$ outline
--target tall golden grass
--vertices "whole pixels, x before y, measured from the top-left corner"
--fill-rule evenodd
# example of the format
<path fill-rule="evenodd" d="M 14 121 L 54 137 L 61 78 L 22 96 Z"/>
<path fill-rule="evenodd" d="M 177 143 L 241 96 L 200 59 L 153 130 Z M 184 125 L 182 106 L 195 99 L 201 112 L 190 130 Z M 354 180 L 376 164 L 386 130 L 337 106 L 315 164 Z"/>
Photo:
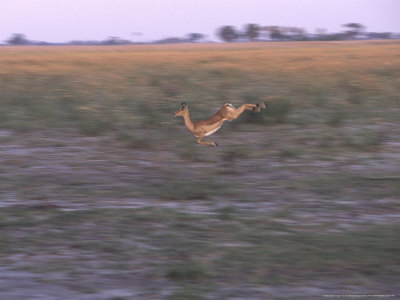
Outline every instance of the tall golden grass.
<path fill-rule="evenodd" d="M 334 71 L 356 70 L 361 72 L 373 66 L 394 67 L 393 63 L 398 66 L 399 60 L 398 52 L 400 45 L 398 41 L 367 42 L 363 41 L 352 41 L 348 42 L 299 42 L 275 43 L 204 44 L 168 45 L 100 46 L 75 46 L 53 47 L 26 46 L 22 47 L 0 47 L 0 74 L 12 73 L 16 71 L 43 72 L 52 71 L 56 72 L 78 70 L 80 71 L 98 69 L 105 71 L 116 70 L 124 70 L 136 67 L 173 64 L 178 67 L 195 68 L 205 68 L 210 64 L 221 67 L 234 67 L 243 71 L 248 70 L 260 72 L 273 72 L 278 70 L 292 72 L 315 72 L 325 74 Z"/>
<path fill-rule="evenodd" d="M 122 118 L 127 117 L 127 107 L 139 102 L 148 105 L 160 105 L 167 110 L 183 99 L 198 106 L 201 111 L 208 114 L 210 105 L 217 107 L 226 101 L 235 102 L 266 99 L 270 96 L 287 99 L 301 107 L 318 106 L 322 103 L 340 105 L 368 104 L 388 106 L 399 105 L 400 67 L 400 43 L 396 41 L 353 41 L 349 42 L 309 42 L 160 45 L 115 46 L 93 47 L 88 46 L 42 47 L 0 47 L 0 73 L 1 111 L 6 124 L 8 116 L 40 122 L 46 112 L 40 113 L 42 107 L 47 107 L 47 114 L 57 115 L 54 122 L 64 118 L 74 119 L 74 113 L 82 115 L 92 110 L 102 118 L 106 111 Z M 68 116 L 61 112 L 67 103 L 73 109 Z"/>

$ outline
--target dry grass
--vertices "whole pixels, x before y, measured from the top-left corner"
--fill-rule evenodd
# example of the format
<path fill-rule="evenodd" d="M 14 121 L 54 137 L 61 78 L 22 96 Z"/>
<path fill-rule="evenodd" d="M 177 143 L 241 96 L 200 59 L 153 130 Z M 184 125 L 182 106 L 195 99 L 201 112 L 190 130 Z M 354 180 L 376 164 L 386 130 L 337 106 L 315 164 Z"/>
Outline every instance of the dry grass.
<path fill-rule="evenodd" d="M 101 127 L 99 131 L 119 126 L 118 121 L 133 123 L 153 110 L 152 123 L 172 124 L 164 118 L 163 111 L 170 109 L 183 99 L 206 114 L 216 109 L 225 101 L 239 103 L 245 100 L 269 100 L 271 96 L 294 102 L 297 109 L 338 107 L 343 110 L 355 110 L 354 106 L 372 104 L 384 107 L 398 104 L 399 46 L 398 42 L 333 42 L 329 43 L 270 43 L 215 45 L 92 47 L 6 47 L 0 48 L 0 70 L 2 123 L 12 123 L 16 126 L 31 127 L 31 121 L 46 122 L 45 126 L 71 125 L 71 120 L 79 119 L 78 126 L 88 126 L 84 119 L 92 120 L 101 119 L 103 124 L 93 123 L 92 127 Z M 24 124 L 17 119 L 29 119 L 29 124 Z M 98 132 L 95 130 L 82 128 L 84 132 Z M 146 104 L 137 108 L 137 102 Z"/>

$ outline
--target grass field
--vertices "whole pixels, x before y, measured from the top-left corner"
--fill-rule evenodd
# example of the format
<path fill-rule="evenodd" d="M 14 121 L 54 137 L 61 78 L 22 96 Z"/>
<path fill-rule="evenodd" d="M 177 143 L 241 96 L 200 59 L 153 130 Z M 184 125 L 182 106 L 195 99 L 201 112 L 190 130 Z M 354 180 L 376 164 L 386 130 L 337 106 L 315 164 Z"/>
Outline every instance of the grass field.
<path fill-rule="evenodd" d="M 199 299 L 324 299 L 324 295 L 363 294 L 358 299 L 371 299 L 371 295 L 399 295 L 400 258 L 400 45 L 398 41 L 355 41 L 349 42 L 300 42 L 98 47 L 0 47 L 0 298 L 13 299 Z M 187 103 L 193 120 L 210 116 L 224 103 L 267 102 L 267 109 L 261 113 L 246 112 L 238 119 L 225 125 L 209 139 L 218 142 L 219 148 L 199 146 L 183 124 L 183 120 L 173 118 L 172 114 L 183 100 Z"/>

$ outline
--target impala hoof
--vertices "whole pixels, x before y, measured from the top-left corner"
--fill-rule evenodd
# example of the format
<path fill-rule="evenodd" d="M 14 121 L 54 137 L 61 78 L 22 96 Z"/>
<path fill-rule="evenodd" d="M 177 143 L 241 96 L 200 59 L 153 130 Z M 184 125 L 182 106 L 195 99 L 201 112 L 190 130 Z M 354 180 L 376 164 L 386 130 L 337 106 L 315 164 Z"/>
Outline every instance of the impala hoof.
<path fill-rule="evenodd" d="M 216 147 L 218 147 L 218 144 L 215 142 L 213 142 L 213 146 Z"/>

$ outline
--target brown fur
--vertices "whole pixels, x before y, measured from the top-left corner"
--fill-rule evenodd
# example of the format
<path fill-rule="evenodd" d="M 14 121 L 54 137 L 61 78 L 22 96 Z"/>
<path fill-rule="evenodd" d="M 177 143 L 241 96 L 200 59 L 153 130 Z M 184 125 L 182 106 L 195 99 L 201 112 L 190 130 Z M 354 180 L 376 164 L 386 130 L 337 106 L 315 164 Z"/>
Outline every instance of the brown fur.
<path fill-rule="evenodd" d="M 262 108 L 266 108 L 264 103 L 258 104 L 245 104 L 241 105 L 237 110 L 230 104 L 226 103 L 213 115 L 206 119 L 192 122 L 189 115 L 189 110 L 186 104 L 182 102 L 180 109 L 173 113 L 175 117 L 176 116 L 180 116 L 184 118 L 185 125 L 189 131 L 193 133 L 197 138 L 197 143 L 202 145 L 217 146 L 216 142 L 210 141 L 212 142 L 202 141 L 205 136 L 210 135 L 218 130 L 226 120 L 231 121 L 239 117 L 241 113 L 245 110 L 257 111 L 258 113 Z"/>

